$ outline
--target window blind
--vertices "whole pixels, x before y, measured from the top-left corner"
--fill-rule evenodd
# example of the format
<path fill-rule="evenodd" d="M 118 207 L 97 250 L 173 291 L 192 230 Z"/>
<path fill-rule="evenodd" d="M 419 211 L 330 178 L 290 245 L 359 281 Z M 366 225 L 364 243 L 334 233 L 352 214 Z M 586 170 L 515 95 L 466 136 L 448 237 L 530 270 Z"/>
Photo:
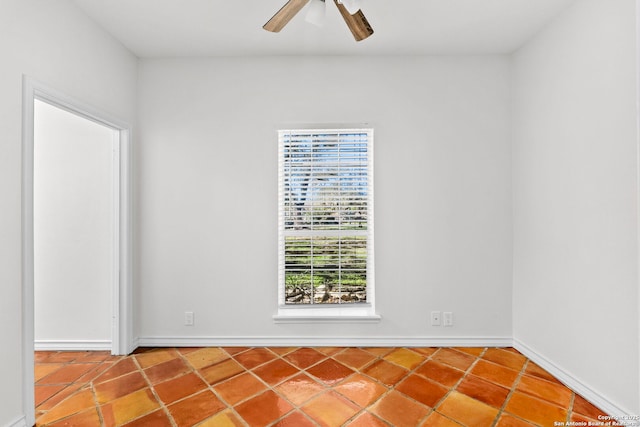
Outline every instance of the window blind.
<path fill-rule="evenodd" d="M 367 302 L 367 287 L 370 281 L 373 237 L 372 231 L 373 207 L 372 146 L 373 132 L 369 129 L 349 130 L 291 130 L 279 132 L 280 260 L 281 304 L 346 304 Z"/>

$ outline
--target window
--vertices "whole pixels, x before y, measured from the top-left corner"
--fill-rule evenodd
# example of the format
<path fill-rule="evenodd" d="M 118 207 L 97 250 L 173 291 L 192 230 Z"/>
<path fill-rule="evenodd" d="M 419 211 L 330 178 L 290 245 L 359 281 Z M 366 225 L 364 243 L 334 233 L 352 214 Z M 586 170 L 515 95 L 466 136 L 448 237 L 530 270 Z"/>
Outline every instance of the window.
<path fill-rule="evenodd" d="M 371 304 L 373 299 L 373 131 L 369 129 L 327 129 L 323 130 L 288 130 L 279 132 L 279 301 L 281 307 L 353 307 Z"/>

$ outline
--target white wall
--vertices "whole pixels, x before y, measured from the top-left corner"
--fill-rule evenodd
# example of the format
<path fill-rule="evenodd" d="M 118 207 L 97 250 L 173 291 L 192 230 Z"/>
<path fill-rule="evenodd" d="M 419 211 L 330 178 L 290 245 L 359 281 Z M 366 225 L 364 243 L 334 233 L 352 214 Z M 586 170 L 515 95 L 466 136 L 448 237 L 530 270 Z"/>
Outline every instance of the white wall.
<path fill-rule="evenodd" d="M 114 239 L 115 225 L 114 160 L 113 155 L 117 131 L 41 101 L 35 102 L 34 160 L 34 265 L 35 339 L 38 349 L 54 349 L 60 346 L 89 349 L 99 346 L 110 348 L 111 336 L 112 292 L 115 278 Z"/>
<path fill-rule="evenodd" d="M 138 187 L 137 320 L 140 338 L 185 337 L 323 337 L 402 338 L 473 337 L 511 337 L 511 219 L 509 97 L 509 62 L 506 57 L 418 58 L 273 57 L 269 58 L 228 58 L 193 60 L 142 60 L 140 66 L 140 141 L 137 154 Z M 375 128 L 376 297 L 381 323 L 370 325 L 285 325 L 272 323 L 277 304 L 277 128 L 294 124 L 365 123 Z M 454 311 L 456 326 L 433 328 L 427 323 L 430 310 Z M 195 311 L 196 326 L 183 327 L 184 311 Z"/>
<path fill-rule="evenodd" d="M 56 89 L 131 123 L 135 121 L 136 97 L 136 59 L 126 50 L 81 13 L 68 0 L 0 0 L 0 252 L 0 286 L 2 290 L 0 301 L 0 335 L 3 341 L 0 347 L 0 376 L 2 383 L 0 390 L 0 425 L 11 423 L 23 415 L 22 394 L 22 371 L 33 367 L 23 364 L 21 333 L 22 316 L 21 281 L 21 153 L 22 77 L 26 74 Z"/>
<path fill-rule="evenodd" d="M 635 0 L 580 0 L 514 56 L 514 144 L 513 148 L 514 204 L 514 335 L 516 339 L 613 405 L 630 413 L 639 413 L 638 294 L 637 202 L 638 196 L 635 17 Z"/>

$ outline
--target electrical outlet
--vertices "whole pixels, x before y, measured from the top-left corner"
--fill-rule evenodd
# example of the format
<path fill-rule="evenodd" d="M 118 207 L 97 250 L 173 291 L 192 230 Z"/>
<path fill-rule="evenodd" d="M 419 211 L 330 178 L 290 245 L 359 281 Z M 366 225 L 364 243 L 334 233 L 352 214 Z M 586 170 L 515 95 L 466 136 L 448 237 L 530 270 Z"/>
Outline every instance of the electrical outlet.
<path fill-rule="evenodd" d="M 187 326 L 193 326 L 194 324 L 194 312 L 187 311 L 186 313 L 185 311 L 184 324 Z"/>
<path fill-rule="evenodd" d="M 439 311 L 432 311 L 431 314 L 431 325 L 434 326 L 440 326 L 441 324 L 441 312 Z"/>
<path fill-rule="evenodd" d="M 447 327 L 453 326 L 453 312 L 444 312 L 443 321 L 444 326 Z"/>

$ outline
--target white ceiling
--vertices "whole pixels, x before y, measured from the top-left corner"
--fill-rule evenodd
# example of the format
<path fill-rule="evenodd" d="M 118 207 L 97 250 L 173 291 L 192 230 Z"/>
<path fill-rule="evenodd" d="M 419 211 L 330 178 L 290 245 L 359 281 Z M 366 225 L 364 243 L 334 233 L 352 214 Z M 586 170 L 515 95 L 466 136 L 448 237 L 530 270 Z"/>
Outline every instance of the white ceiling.
<path fill-rule="evenodd" d="M 368 39 L 356 43 L 331 0 L 327 0 L 326 24 L 321 29 L 305 22 L 303 9 L 280 33 L 271 33 L 261 27 L 287 0 L 73 0 L 82 10 L 138 56 L 142 58 L 203 56 L 292 55 L 355 55 L 496 54 L 511 53 L 529 39 L 554 17 L 576 0 L 363 0 L 363 11 L 376 33 Z"/>

